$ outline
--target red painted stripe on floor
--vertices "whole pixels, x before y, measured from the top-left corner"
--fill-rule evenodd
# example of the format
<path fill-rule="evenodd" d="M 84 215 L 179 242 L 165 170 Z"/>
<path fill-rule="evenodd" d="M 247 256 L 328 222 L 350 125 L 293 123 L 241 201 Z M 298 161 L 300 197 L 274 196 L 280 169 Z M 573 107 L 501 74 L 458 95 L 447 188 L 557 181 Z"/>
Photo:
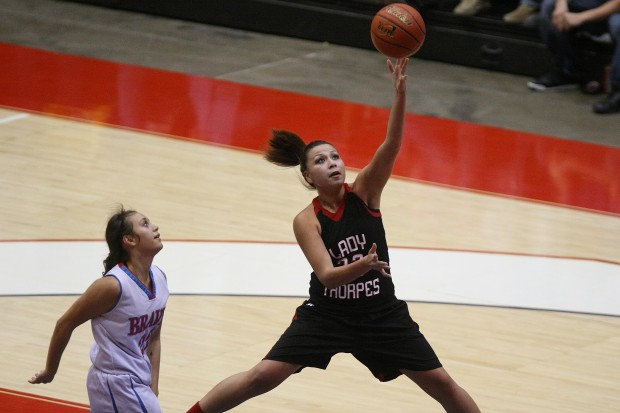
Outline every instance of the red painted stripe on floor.
<path fill-rule="evenodd" d="M 287 128 L 295 131 L 307 140 L 319 138 L 333 142 L 343 154 L 348 166 L 358 168 L 366 163 L 385 134 L 388 113 L 386 109 L 219 80 L 45 51 L 0 43 L 0 105 L 15 108 L 226 145 L 251 150 L 262 150 L 272 128 Z M 620 214 L 620 149 L 522 132 L 408 113 L 406 138 L 394 172 L 399 176 L 422 181 L 587 209 L 612 214 Z"/>
<path fill-rule="evenodd" d="M 0 404 L 2 413 L 16 413 L 43 412 L 66 413 L 82 413 L 90 410 L 88 405 L 80 404 L 42 396 L 11 390 L 0 388 Z"/>

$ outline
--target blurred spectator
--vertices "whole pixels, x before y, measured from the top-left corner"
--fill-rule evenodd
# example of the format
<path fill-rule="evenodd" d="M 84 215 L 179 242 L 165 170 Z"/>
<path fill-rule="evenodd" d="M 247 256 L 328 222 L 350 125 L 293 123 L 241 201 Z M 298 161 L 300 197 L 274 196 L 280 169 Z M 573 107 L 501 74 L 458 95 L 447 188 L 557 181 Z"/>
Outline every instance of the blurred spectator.
<path fill-rule="evenodd" d="M 575 44 L 579 34 L 585 31 L 593 36 L 600 36 L 606 33 L 610 34 L 614 44 L 609 73 L 609 92 L 606 98 L 592 105 L 594 112 L 601 114 L 620 112 L 620 0 L 543 0 L 540 13 L 540 21 L 541 35 L 543 40 L 552 54 L 552 66 L 551 71 L 528 83 L 529 88 L 537 91 L 558 90 L 574 88 L 584 85 L 589 80 L 587 66 L 584 55 Z"/>
<path fill-rule="evenodd" d="M 475 15 L 490 8 L 491 6 L 491 0 L 461 0 L 454 9 L 453 12 L 458 15 L 469 16 Z"/>
<path fill-rule="evenodd" d="M 503 20 L 508 23 L 515 24 L 524 24 L 528 19 L 536 16 L 540 8 L 541 0 L 521 0 L 519 5 L 517 8 L 503 16 Z"/>

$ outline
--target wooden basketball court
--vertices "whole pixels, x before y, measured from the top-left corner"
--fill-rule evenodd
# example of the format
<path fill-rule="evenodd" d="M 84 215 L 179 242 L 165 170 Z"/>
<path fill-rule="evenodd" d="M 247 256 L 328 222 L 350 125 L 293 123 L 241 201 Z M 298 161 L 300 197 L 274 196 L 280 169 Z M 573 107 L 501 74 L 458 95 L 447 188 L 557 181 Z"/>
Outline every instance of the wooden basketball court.
<path fill-rule="evenodd" d="M 53 384 L 33 386 L 26 381 L 44 365 L 47 346 L 56 320 L 81 291 L 100 275 L 102 257 L 98 249 L 106 220 L 119 202 L 144 213 L 160 226 L 165 247 L 159 262 L 169 276 L 172 292 L 164 321 L 160 397 L 164 412 L 184 411 L 216 383 L 231 374 L 250 368 L 263 356 L 287 326 L 310 276 L 302 264 L 276 265 L 296 255 L 291 220 L 315 195 L 303 188 L 295 171 L 275 168 L 260 157 L 270 128 L 289 128 L 308 138 L 331 139 L 344 155 L 350 181 L 384 134 L 387 112 L 383 109 L 225 82 L 0 44 L 5 70 L 0 86 L 0 190 L 1 194 L 0 243 L 3 277 L 0 386 L 16 396 L 34 394 L 43 399 L 63 400 L 79 409 L 88 403 L 85 386 L 91 336 L 88 324 L 76 330 Z M 394 275 L 398 294 L 409 300 L 411 312 L 447 369 L 486 412 L 617 412 L 620 405 L 620 318 L 617 289 L 620 271 L 620 153 L 618 149 L 410 114 L 407 120 L 407 141 L 381 205 L 389 242 L 403 258 Z M 441 411 L 439 406 L 404 377 L 382 385 L 349 355 L 338 355 L 325 372 L 307 368 L 275 390 L 237 408 L 239 412 L 280 412 Z M 453 278 L 444 278 L 430 255 L 438 253 L 457 267 Z M 250 264 L 236 256 L 239 245 L 260 253 Z M 415 277 L 439 290 L 416 292 Z M 448 297 L 440 293 L 444 290 L 474 291 Z M 476 271 L 458 266 L 474 257 Z M 416 256 L 432 263 L 422 268 Z"/>

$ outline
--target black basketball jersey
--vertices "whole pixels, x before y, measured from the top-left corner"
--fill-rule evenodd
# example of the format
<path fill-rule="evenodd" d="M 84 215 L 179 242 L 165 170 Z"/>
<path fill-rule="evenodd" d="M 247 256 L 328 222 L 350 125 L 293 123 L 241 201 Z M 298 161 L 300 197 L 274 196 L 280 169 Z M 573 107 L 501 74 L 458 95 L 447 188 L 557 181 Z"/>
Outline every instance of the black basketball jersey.
<path fill-rule="evenodd" d="M 325 210 L 317 197 L 313 201 L 314 210 L 321 227 L 321 236 L 335 267 L 345 265 L 366 256 L 373 243 L 377 243 L 377 253 L 381 261 L 389 262 L 388 249 L 380 211 L 369 208 L 351 189 L 349 185 L 345 184 L 346 193 L 343 202 L 335 213 Z M 334 289 L 328 289 L 320 281 L 314 272 L 311 275 L 309 292 L 311 303 L 322 309 L 335 310 L 339 312 L 358 312 L 380 307 L 395 300 L 394 286 L 391 278 L 383 276 L 379 271 L 372 270 L 351 282 Z"/>

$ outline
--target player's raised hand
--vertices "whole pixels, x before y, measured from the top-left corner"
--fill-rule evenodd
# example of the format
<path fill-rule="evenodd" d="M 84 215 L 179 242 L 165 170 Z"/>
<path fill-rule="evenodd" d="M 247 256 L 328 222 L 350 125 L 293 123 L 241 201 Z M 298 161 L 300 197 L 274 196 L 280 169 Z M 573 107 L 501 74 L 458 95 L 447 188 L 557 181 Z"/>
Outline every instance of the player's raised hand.
<path fill-rule="evenodd" d="M 406 93 L 406 82 L 407 78 L 406 71 L 409 60 L 409 58 L 401 58 L 396 60 L 396 65 L 389 59 L 387 60 L 387 64 L 392 76 L 392 80 L 395 90 L 399 93 Z"/>

